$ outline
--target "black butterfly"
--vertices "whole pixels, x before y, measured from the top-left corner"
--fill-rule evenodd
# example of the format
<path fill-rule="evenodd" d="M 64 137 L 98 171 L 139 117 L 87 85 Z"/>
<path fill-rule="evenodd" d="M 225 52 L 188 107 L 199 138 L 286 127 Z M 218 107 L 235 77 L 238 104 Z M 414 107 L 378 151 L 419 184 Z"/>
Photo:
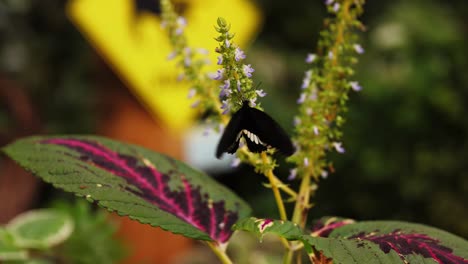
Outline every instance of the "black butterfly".
<path fill-rule="evenodd" d="M 278 123 L 271 118 L 268 114 L 255 108 L 249 107 L 249 101 L 244 101 L 241 109 L 234 114 L 226 127 L 217 147 L 216 156 L 219 159 L 225 151 L 231 154 L 235 153 L 238 148 L 241 137 L 243 137 L 250 151 L 253 152 L 259 153 L 264 151 L 271 147 L 274 147 L 287 156 L 292 155 L 295 151 L 292 142 L 285 131 L 280 127 Z"/>

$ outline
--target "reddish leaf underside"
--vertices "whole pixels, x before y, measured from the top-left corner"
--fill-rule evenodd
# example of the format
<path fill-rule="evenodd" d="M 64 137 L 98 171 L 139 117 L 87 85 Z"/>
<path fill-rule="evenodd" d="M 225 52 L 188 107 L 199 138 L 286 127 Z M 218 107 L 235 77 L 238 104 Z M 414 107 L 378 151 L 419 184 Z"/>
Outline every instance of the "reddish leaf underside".
<path fill-rule="evenodd" d="M 425 258 L 430 258 L 441 264 L 468 264 L 468 260 L 453 254 L 453 250 L 445 246 L 441 245 L 439 240 L 430 237 L 424 234 L 414 233 L 405 233 L 398 229 L 397 229 L 392 232 L 387 234 L 378 234 L 378 229 L 376 232 L 368 233 L 362 232 L 348 238 L 351 239 L 367 240 L 377 244 L 384 253 L 388 253 L 392 250 L 398 254 L 403 261 L 405 257 L 412 254 L 417 254 L 422 256 Z M 360 246 L 364 246 L 364 244 L 360 244 Z"/>
<path fill-rule="evenodd" d="M 226 210 L 224 201 L 212 201 L 206 193 L 202 193 L 200 186 L 193 186 L 184 175 L 176 171 L 170 171 L 164 174 L 157 170 L 157 168 L 146 159 L 123 154 L 113 151 L 94 141 L 80 139 L 66 138 L 53 138 L 40 141 L 40 143 L 58 145 L 63 146 L 80 154 L 80 160 L 104 170 L 114 175 L 125 179 L 128 184 L 135 186 L 138 190 L 131 188 L 126 188 L 126 190 L 142 198 L 156 206 L 160 209 L 176 216 L 186 222 L 196 227 L 206 233 L 214 240 L 222 243 L 228 240 L 232 233 L 231 227 L 238 219 L 238 213 L 235 211 Z M 178 180 L 182 182 L 182 188 L 172 188 L 168 185 L 172 177 L 179 177 Z"/>

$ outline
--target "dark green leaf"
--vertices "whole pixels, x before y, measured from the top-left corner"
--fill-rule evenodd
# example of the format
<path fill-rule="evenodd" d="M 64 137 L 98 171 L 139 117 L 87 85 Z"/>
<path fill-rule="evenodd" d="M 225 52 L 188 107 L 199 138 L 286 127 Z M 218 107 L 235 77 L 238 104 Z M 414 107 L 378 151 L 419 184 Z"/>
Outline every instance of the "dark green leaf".
<path fill-rule="evenodd" d="M 201 240 L 227 241 L 232 234 L 231 227 L 237 220 L 250 215 L 250 209 L 246 203 L 229 190 L 222 186 L 205 174 L 190 167 L 181 162 L 169 157 L 137 146 L 126 144 L 95 136 L 54 136 L 52 137 L 31 137 L 14 142 L 3 149 L 5 153 L 25 168 L 56 187 L 86 198 L 91 201 L 98 201 L 99 205 L 141 222 L 157 226 L 174 233 Z"/>

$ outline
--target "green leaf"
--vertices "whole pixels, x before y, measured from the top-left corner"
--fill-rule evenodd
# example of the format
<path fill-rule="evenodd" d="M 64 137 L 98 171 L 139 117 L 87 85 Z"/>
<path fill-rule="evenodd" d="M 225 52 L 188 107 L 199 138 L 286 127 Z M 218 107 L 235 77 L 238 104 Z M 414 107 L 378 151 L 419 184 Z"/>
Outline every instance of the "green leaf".
<path fill-rule="evenodd" d="M 3 151 L 22 166 L 56 187 L 86 198 L 90 201 L 98 201 L 98 204 L 121 215 L 127 215 L 138 221 L 160 227 L 174 233 L 201 240 L 214 240 L 222 243 L 227 241 L 232 234 L 231 227 L 237 220 L 248 216 L 251 210 L 246 203 L 229 190 L 212 179 L 207 175 L 188 166 L 181 162 L 167 156 L 136 146 L 93 136 L 54 136 L 50 137 L 32 137 L 19 140 L 5 147 Z"/>
<path fill-rule="evenodd" d="M 305 244 L 305 247 L 313 261 L 320 260 L 325 263 L 324 258 L 336 264 L 341 263 L 400 263 L 404 262 L 413 264 L 418 263 L 445 263 L 464 264 L 468 263 L 468 242 L 457 236 L 435 228 L 417 224 L 403 222 L 389 221 L 370 221 L 344 225 L 335 229 L 326 237 L 321 237 L 303 236 L 302 240 Z"/>
<path fill-rule="evenodd" d="M 288 240 L 297 240 L 301 238 L 303 234 L 300 228 L 294 223 L 287 221 L 267 219 L 260 219 L 253 217 L 249 217 L 251 218 L 246 218 L 239 221 L 233 226 L 233 230 L 240 230 L 247 231 L 253 233 L 258 236 L 260 241 L 265 234 L 274 234 L 284 238 Z"/>
<path fill-rule="evenodd" d="M 0 261 L 25 260 L 28 256 L 26 251 L 14 245 L 13 238 L 11 234 L 5 229 L 0 227 Z"/>
<path fill-rule="evenodd" d="M 43 249 L 50 248 L 63 242 L 70 236 L 73 231 L 73 222 L 67 214 L 62 213 L 52 210 L 43 209 L 41 210 L 28 211 L 19 215 L 10 221 L 7 226 L 7 229 L 12 235 L 15 245 L 21 248 L 32 248 Z"/>

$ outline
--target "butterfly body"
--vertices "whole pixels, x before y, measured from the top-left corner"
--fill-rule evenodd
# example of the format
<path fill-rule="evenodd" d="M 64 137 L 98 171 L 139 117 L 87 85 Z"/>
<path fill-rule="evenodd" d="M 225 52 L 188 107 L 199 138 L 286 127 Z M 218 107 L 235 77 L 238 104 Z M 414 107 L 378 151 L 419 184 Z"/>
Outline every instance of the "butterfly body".
<path fill-rule="evenodd" d="M 226 152 L 231 154 L 235 153 L 239 146 L 240 140 L 243 138 L 251 152 L 262 152 L 272 147 L 277 149 L 288 157 L 294 153 L 294 148 L 290 139 L 286 132 L 280 127 L 278 123 L 271 118 L 268 114 L 255 108 L 250 107 L 248 101 L 244 101 L 241 109 L 234 114 L 226 127 L 218 145 L 215 157 L 220 158 L 222 153 Z"/>

